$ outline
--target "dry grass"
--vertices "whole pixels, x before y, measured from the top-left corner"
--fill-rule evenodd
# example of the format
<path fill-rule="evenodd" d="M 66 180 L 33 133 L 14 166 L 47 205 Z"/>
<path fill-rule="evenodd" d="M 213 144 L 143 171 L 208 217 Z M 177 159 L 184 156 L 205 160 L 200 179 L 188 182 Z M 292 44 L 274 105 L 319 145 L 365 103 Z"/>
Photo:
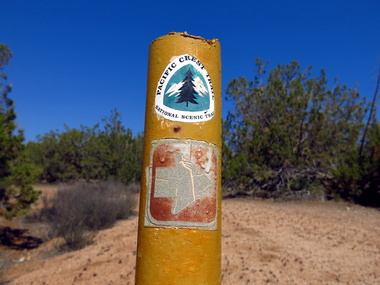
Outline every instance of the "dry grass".
<path fill-rule="evenodd" d="M 72 184 L 66 184 L 59 186 L 57 193 L 51 197 L 42 197 L 42 208 L 29 216 L 28 221 L 36 223 L 44 223 L 49 225 L 46 235 L 47 238 L 58 237 L 62 237 L 66 243 L 62 249 L 69 250 L 75 250 L 80 249 L 93 242 L 94 232 L 99 230 L 108 228 L 114 225 L 116 221 L 128 218 L 136 204 L 134 196 L 136 189 L 136 185 L 126 186 L 120 182 L 110 181 L 104 181 L 95 183 L 79 182 Z"/>

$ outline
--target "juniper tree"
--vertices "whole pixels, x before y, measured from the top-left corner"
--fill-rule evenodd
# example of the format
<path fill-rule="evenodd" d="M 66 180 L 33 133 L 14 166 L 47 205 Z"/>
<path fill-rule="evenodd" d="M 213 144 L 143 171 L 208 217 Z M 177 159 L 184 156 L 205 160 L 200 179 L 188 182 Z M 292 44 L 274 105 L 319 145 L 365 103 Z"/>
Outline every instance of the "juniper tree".
<path fill-rule="evenodd" d="M 290 165 L 294 167 L 318 167 L 327 171 L 338 167 L 349 153 L 357 148 L 357 144 L 363 125 L 363 120 L 366 110 L 366 104 L 360 97 L 355 88 L 351 88 L 336 81 L 332 84 L 328 83 L 325 71 L 321 70 L 318 76 L 314 77 L 311 73 L 311 67 L 302 70 L 298 62 L 294 61 L 289 64 L 281 64 L 267 73 L 267 64 L 258 59 L 256 63 L 256 72 L 252 81 L 242 77 L 232 80 L 227 89 L 227 100 L 233 101 L 234 109 L 228 115 L 224 125 L 225 146 L 228 150 L 225 154 L 224 177 L 234 178 L 245 183 L 258 183 L 269 175 L 270 171 L 278 171 L 285 165 Z"/>
<path fill-rule="evenodd" d="M 39 193 L 33 189 L 33 183 L 35 182 L 38 172 L 28 160 L 24 152 L 24 136 L 21 130 L 17 130 L 15 107 L 13 100 L 7 96 L 12 88 L 11 84 L 7 84 L 7 76 L 3 71 L 4 66 L 7 65 L 12 55 L 11 51 L 5 44 L 0 44 L 0 138 L 0 215 L 8 219 L 24 213 L 29 209 L 30 205 L 37 201 Z"/>

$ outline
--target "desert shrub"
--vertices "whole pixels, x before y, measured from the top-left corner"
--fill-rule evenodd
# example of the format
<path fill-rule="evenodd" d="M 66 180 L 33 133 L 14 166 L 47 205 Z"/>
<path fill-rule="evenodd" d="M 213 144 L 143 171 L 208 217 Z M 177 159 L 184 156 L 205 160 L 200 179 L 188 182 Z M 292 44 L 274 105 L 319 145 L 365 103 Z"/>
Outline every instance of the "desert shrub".
<path fill-rule="evenodd" d="M 130 183 L 128 185 L 127 184 L 128 192 L 136 194 L 140 192 L 140 184 L 138 183 Z"/>
<path fill-rule="evenodd" d="M 96 183 L 80 182 L 72 184 L 65 184 L 60 186 L 58 191 L 54 197 L 48 201 L 44 201 L 43 207 L 37 216 L 41 222 L 45 222 L 49 224 L 53 235 L 63 237 L 67 248 L 74 250 L 82 248 L 92 242 L 95 231 L 111 227 L 117 220 L 126 219 L 130 216 L 135 205 L 136 201 L 132 192 L 136 186 L 127 186 L 120 182 L 110 181 L 105 181 Z"/>

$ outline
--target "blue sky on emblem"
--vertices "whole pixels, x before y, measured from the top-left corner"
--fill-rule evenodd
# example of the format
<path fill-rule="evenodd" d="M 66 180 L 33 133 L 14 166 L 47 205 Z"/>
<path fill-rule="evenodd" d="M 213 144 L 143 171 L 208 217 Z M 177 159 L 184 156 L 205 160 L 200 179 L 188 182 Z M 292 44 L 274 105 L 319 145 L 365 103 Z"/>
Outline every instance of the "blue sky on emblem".
<path fill-rule="evenodd" d="M 188 64 L 177 70 L 170 78 L 165 90 L 163 104 L 168 107 L 177 110 L 195 112 L 208 110 L 210 107 L 210 93 L 203 75 L 192 65 Z"/>

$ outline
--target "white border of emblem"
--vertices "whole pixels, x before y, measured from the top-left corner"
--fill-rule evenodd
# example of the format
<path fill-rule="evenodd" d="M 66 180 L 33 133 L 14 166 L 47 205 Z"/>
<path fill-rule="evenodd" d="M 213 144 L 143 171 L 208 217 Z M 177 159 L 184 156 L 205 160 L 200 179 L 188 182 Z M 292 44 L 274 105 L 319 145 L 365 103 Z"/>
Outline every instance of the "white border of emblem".
<path fill-rule="evenodd" d="M 183 54 L 172 58 L 170 63 L 166 67 L 161 76 L 158 82 L 155 95 L 155 109 L 157 114 L 165 118 L 173 121 L 184 122 L 202 122 L 207 121 L 213 118 L 214 114 L 214 95 L 213 88 L 210 76 L 201 61 L 194 56 L 187 54 Z M 209 92 L 210 105 L 209 109 L 201 111 L 183 111 L 174 109 L 164 105 L 164 94 L 168 83 L 177 70 L 184 66 L 190 64 L 203 76 L 203 77 L 206 82 L 206 87 Z"/>

